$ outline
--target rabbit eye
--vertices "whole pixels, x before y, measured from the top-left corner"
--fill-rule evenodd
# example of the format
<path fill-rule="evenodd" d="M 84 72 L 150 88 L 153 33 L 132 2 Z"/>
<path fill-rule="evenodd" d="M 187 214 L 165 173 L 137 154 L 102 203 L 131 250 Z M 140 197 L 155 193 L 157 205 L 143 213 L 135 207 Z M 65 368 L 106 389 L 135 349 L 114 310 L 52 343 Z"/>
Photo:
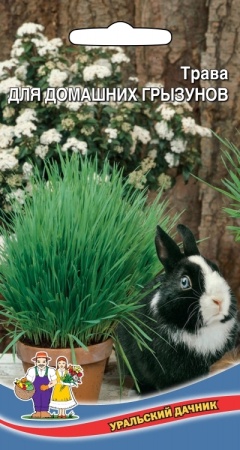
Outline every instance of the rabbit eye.
<path fill-rule="evenodd" d="M 191 282 L 189 277 L 187 276 L 183 276 L 180 281 L 180 285 L 182 289 L 190 289 L 191 287 Z"/>

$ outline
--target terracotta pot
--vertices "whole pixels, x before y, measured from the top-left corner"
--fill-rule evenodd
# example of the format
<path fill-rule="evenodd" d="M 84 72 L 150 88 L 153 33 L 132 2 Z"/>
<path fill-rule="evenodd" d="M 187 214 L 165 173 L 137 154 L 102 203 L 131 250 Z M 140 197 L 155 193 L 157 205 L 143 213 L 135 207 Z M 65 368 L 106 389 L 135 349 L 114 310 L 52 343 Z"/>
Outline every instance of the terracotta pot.
<path fill-rule="evenodd" d="M 79 388 L 73 388 L 73 393 L 78 403 L 88 403 L 97 402 L 101 387 L 106 362 L 112 351 L 112 338 L 106 341 L 95 345 L 89 346 L 87 351 L 81 348 L 75 348 L 75 352 L 77 363 L 81 365 L 84 371 L 84 375 L 82 380 L 82 384 L 77 387 Z M 22 362 L 25 372 L 35 364 L 30 360 L 35 356 L 36 352 L 43 351 L 47 352 L 51 360 L 49 364 L 50 366 L 55 367 L 57 357 L 61 356 L 65 356 L 70 364 L 72 362 L 72 358 L 71 349 L 57 349 L 28 346 L 19 341 L 17 344 L 17 355 Z"/>

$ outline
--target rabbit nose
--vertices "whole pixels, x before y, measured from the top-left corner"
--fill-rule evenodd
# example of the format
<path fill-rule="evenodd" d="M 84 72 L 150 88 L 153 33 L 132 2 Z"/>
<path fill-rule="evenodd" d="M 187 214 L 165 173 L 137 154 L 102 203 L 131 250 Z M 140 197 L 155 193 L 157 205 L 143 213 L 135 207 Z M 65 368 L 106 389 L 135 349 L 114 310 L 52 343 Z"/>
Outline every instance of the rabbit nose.
<path fill-rule="evenodd" d="M 212 299 L 215 304 L 219 307 L 219 310 L 221 310 L 222 304 L 222 300 L 216 299 L 214 298 Z"/>

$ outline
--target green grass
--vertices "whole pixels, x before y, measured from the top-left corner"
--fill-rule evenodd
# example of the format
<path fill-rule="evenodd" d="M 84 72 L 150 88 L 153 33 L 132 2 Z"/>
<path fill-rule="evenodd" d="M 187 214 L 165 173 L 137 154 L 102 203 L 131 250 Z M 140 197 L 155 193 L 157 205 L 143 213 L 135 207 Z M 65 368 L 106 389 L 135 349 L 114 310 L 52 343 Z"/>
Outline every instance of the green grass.
<path fill-rule="evenodd" d="M 236 219 L 240 219 L 240 150 L 232 143 L 229 140 L 221 138 L 215 134 L 215 135 L 224 146 L 225 150 L 222 148 L 222 159 L 223 163 L 226 168 L 228 175 L 227 177 L 221 180 L 222 183 L 226 189 L 222 189 L 211 185 L 205 182 L 205 183 L 219 192 L 231 200 L 230 207 L 224 207 L 223 209 L 231 218 Z M 235 235 L 236 241 L 240 241 L 240 226 L 228 226 L 227 228 L 232 231 Z"/>
<path fill-rule="evenodd" d="M 133 316 L 137 308 L 142 288 L 160 269 L 160 264 L 157 258 L 154 243 L 156 225 L 160 224 L 168 232 L 172 230 L 177 218 L 171 220 L 167 212 L 167 203 L 162 201 L 160 192 L 152 205 L 146 206 L 146 192 L 133 191 L 120 172 L 105 162 L 99 180 L 96 176 L 98 169 L 96 159 L 92 162 L 74 155 L 68 159 L 61 158 L 61 169 L 56 165 L 46 165 L 48 184 L 36 173 L 33 179 L 33 188 L 32 197 L 27 198 L 24 208 L 12 217 L 11 234 L 2 227 L 1 232 L 5 238 L 5 247 L 0 252 L 1 261 L 0 270 L 0 292 L 5 299 L 0 302 L 3 318 L 1 322 L 8 331 L 11 342 L 5 351 L 14 346 L 18 339 L 43 347 L 61 348 L 91 345 L 113 337 L 116 343 L 115 331 L 119 322 L 129 326 L 141 345 L 146 345 L 147 333 L 144 322 L 133 320 Z"/>
<path fill-rule="evenodd" d="M 230 199 L 232 200 L 231 207 L 225 208 L 224 207 L 224 211 L 231 217 L 235 219 L 240 219 L 240 150 L 236 146 L 226 139 L 220 139 L 220 140 L 228 150 L 223 151 L 223 161 L 228 173 L 228 177 L 222 180 L 223 185 L 225 186 L 226 190 L 218 190 Z M 236 241 L 240 241 L 240 226 L 229 226 L 228 228 L 233 231 L 236 237 Z"/>

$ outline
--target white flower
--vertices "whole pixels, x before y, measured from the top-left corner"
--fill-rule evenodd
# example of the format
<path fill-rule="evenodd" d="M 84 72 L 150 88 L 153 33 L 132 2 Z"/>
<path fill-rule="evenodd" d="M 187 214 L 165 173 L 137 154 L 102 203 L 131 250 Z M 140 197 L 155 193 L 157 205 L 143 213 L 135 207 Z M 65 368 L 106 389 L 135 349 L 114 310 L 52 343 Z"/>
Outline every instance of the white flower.
<path fill-rule="evenodd" d="M 40 137 L 40 143 L 43 145 L 48 145 L 52 143 L 59 143 L 61 140 L 61 134 L 54 128 L 52 128 L 42 133 L 42 134 Z"/>
<path fill-rule="evenodd" d="M 142 127 L 135 125 L 133 129 L 132 136 L 133 140 L 137 140 L 143 143 L 143 144 L 147 144 L 151 139 L 151 136 L 149 131 Z"/>
<path fill-rule="evenodd" d="M 171 151 L 178 154 L 183 153 L 186 149 L 187 142 L 182 140 L 183 139 L 177 138 L 170 142 Z"/>
<path fill-rule="evenodd" d="M 156 159 L 157 155 L 157 151 L 158 150 L 154 149 L 150 151 L 149 150 L 148 154 L 150 158 L 155 159 Z"/>
<path fill-rule="evenodd" d="M 6 106 L 3 111 L 3 118 L 6 119 L 10 118 L 15 115 L 15 109 L 11 107 Z"/>
<path fill-rule="evenodd" d="M 31 163 L 25 162 L 22 167 L 23 172 L 24 176 L 24 178 L 28 179 L 32 174 L 33 167 Z"/>
<path fill-rule="evenodd" d="M 182 128 L 184 132 L 184 133 L 188 133 L 192 135 L 195 135 L 196 133 L 196 123 L 194 119 L 190 117 L 185 118 L 184 116 L 182 119 Z"/>
<path fill-rule="evenodd" d="M 124 147 L 118 145 L 114 147 L 114 149 L 117 153 L 121 154 L 119 153 L 123 153 L 124 149 Z"/>
<path fill-rule="evenodd" d="M 164 157 L 167 162 L 169 167 L 171 168 L 175 166 L 178 166 L 179 164 L 179 158 L 177 157 L 178 156 L 171 153 L 169 151 Z"/>
<path fill-rule="evenodd" d="M 89 136 L 95 132 L 95 128 L 92 126 L 85 126 L 80 129 L 81 133 L 87 136 Z"/>
<path fill-rule="evenodd" d="M 130 148 L 130 153 L 131 155 L 135 152 L 136 148 L 137 142 L 136 138 L 132 138 L 133 140 L 132 144 Z"/>
<path fill-rule="evenodd" d="M 63 42 L 61 38 L 54 38 L 49 41 L 49 42 L 51 46 L 60 47 L 63 45 Z"/>
<path fill-rule="evenodd" d="M 79 152 L 84 155 L 87 153 L 87 144 L 85 141 L 81 141 L 73 137 L 74 138 L 68 138 L 66 142 L 62 147 L 62 151 L 66 152 L 67 150 L 71 149 L 74 153 L 78 153 Z"/>
<path fill-rule="evenodd" d="M 125 102 L 124 105 L 125 108 L 130 110 L 134 108 L 134 104 L 131 102 Z"/>
<path fill-rule="evenodd" d="M 210 129 L 205 127 L 199 126 L 201 125 L 196 125 L 196 133 L 202 137 L 212 137 L 212 133 Z"/>
<path fill-rule="evenodd" d="M 0 150 L 0 154 L 10 155 L 17 156 L 19 153 L 19 147 L 7 147 L 9 148 L 4 148 Z"/>
<path fill-rule="evenodd" d="M 31 34 L 35 34 L 44 30 L 44 28 L 42 25 L 34 23 L 28 22 L 30 23 L 25 23 L 19 28 L 18 29 L 16 34 L 21 37 L 27 35 Z"/>
<path fill-rule="evenodd" d="M 94 79 L 96 77 L 100 79 L 111 76 L 111 71 L 109 68 L 109 67 L 104 66 L 95 64 L 91 64 L 93 65 L 86 66 L 83 71 L 83 77 L 84 81 L 90 81 Z"/>
<path fill-rule="evenodd" d="M 99 46 L 84 46 L 85 50 L 87 51 L 91 51 L 93 49 L 99 49 Z"/>
<path fill-rule="evenodd" d="M 19 204 L 23 205 L 25 201 L 25 191 L 19 188 L 18 189 L 6 195 L 6 200 L 11 203 L 12 199 L 16 200 Z"/>
<path fill-rule="evenodd" d="M 58 69 L 52 69 L 50 73 L 47 80 L 49 84 L 49 86 L 54 87 L 62 87 L 64 82 L 68 77 L 68 74 L 65 72 L 61 71 Z"/>
<path fill-rule="evenodd" d="M 7 94 L 9 93 L 11 88 L 15 87 L 19 87 L 22 86 L 22 83 L 18 78 L 14 77 L 10 77 L 6 79 L 1 81 L 0 84 L 0 94 Z"/>
<path fill-rule="evenodd" d="M 8 149 L 8 150 L 12 155 L 17 156 L 19 155 L 19 146 L 15 146 L 15 147 Z"/>
<path fill-rule="evenodd" d="M 39 36 L 36 38 L 32 38 L 31 41 L 37 48 L 42 47 L 48 43 L 48 39 L 45 36 L 41 35 L 43 36 Z"/>
<path fill-rule="evenodd" d="M 58 48 L 48 43 L 49 44 L 43 45 L 40 49 L 39 47 L 38 52 L 39 56 L 46 56 L 48 54 L 55 56 L 58 52 Z"/>
<path fill-rule="evenodd" d="M 156 167 L 156 164 L 152 158 L 148 156 L 149 157 L 144 158 L 141 163 L 141 166 L 143 174 L 144 174 L 148 172 L 153 168 Z"/>
<path fill-rule="evenodd" d="M 66 101 L 68 102 L 64 102 L 64 104 L 66 107 L 68 109 L 75 112 L 79 110 L 83 103 L 84 102 L 74 101 Z M 76 91 L 78 90 L 82 92 L 83 91 L 83 87 L 80 85 L 76 85 L 72 86 L 68 86 L 66 89 L 68 90 L 69 93 L 70 89 L 74 91 L 76 90 Z"/>
<path fill-rule="evenodd" d="M 33 133 L 31 133 L 37 129 L 37 128 L 35 124 L 33 122 L 29 121 L 27 122 L 19 122 L 14 128 L 14 133 L 17 138 L 19 138 L 23 135 L 28 137 L 32 137 L 33 135 Z"/>
<path fill-rule="evenodd" d="M 4 149 L 8 147 L 12 144 L 12 142 L 14 135 L 14 127 L 12 126 L 8 126 L 3 124 L 1 125 L 0 126 L 0 148 L 2 148 Z"/>
<path fill-rule="evenodd" d="M 61 120 L 61 125 L 63 129 L 63 130 L 67 130 L 72 131 L 74 129 L 75 125 L 75 123 L 73 119 L 69 117 L 65 118 Z"/>
<path fill-rule="evenodd" d="M 1 150 L 0 155 L 0 171 L 4 172 L 4 171 L 8 170 L 12 170 L 16 168 L 18 164 L 18 159 L 14 158 L 16 157 L 10 154 L 5 150 Z"/>
<path fill-rule="evenodd" d="M 171 188 L 172 184 L 172 178 L 169 176 L 163 173 L 158 177 L 158 183 L 160 187 L 164 188 L 164 190 L 167 190 Z"/>
<path fill-rule="evenodd" d="M 28 182 L 25 188 L 25 192 L 26 192 L 31 195 L 32 195 L 33 189 L 33 185 L 32 184 Z"/>
<path fill-rule="evenodd" d="M 112 70 L 112 66 L 109 60 L 105 58 L 100 58 L 96 60 L 93 64 L 95 65 L 107 67 L 111 72 Z"/>
<path fill-rule="evenodd" d="M 121 126 L 121 129 L 125 132 L 129 132 L 131 128 L 131 124 L 127 122 L 123 122 Z"/>
<path fill-rule="evenodd" d="M 118 46 L 106 46 L 105 48 L 110 50 L 114 50 L 114 52 L 120 53 L 124 53 L 124 51 L 122 47 Z"/>
<path fill-rule="evenodd" d="M 22 185 L 23 178 L 22 175 L 18 174 L 11 174 L 7 177 L 6 178 L 6 182 L 10 188 L 16 188 L 16 186 Z"/>
<path fill-rule="evenodd" d="M 128 179 L 128 183 L 132 185 L 137 189 L 144 189 L 145 185 L 145 184 L 147 181 L 146 177 L 141 169 L 137 171 L 134 171 L 129 174 Z"/>
<path fill-rule="evenodd" d="M 193 109 L 189 103 L 185 101 L 183 103 L 180 99 L 179 101 L 175 101 L 171 103 L 173 104 L 171 105 L 179 107 L 177 106 L 181 105 L 182 106 L 184 110 L 192 112 L 193 110 Z"/>
<path fill-rule="evenodd" d="M 16 76 L 21 80 L 25 81 L 27 77 L 27 70 L 29 65 L 28 63 L 24 63 L 24 64 L 18 67 L 15 71 L 15 76 Z"/>
<path fill-rule="evenodd" d="M 79 110 L 82 105 L 82 102 L 66 102 L 65 104 L 66 108 L 70 110 L 70 111 L 74 111 L 75 112 Z"/>
<path fill-rule="evenodd" d="M 45 66 L 50 70 L 54 69 L 55 67 L 55 63 L 52 61 L 50 60 L 46 62 Z"/>
<path fill-rule="evenodd" d="M 162 117 L 165 121 L 169 121 L 175 114 L 175 110 L 164 104 L 162 105 L 156 109 L 157 113 L 158 111 L 160 112 Z"/>
<path fill-rule="evenodd" d="M 31 121 L 38 121 L 35 110 L 34 110 L 30 108 L 26 108 L 21 111 L 19 116 L 17 117 L 16 122 L 18 124 L 25 123 Z"/>
<path fill-rule="evenodd" d="M 118 53 L 114 54 L 111 58 L 111 62 L 114 63 L 121 64 L 123 62 L 129 62 L 130 60 L 129 56 L 128 58 L 124 53 Z"/>
<path fill-rule="evenodd" d="M 78 65 L 78 63 L 73 63 L 70 67 L 70 71 L 75 74 L 77 74 L 79 70 Z"/>
<path fill-rule="evenodd" d="M 158 135 L 161 139 L 165 139 L 169 141 L 173 138 L 174 134 L 172 130 L 168 128 L 168 125 L 166 121 L 160 121 L 162 122 L 157 122 L 155 125 L 155 129 Z"/>
<path fill-rule="evenodd" d="M 17 58 L 21 56 L 24 52 L 24 48 L 22 47 L 17 47 L 12 49 L 10 54 L 12 58 Z"/>
<path fill-rule="evenodd" d="M 47 66 L 40 66 L 37 70 L 37 74 L 41 77 L 46 75 L 47 72 L 46 67 Z"/>
<path fill-rule="evenodd" d="M 8 69 L 10 69 L 10 70 L 16 66 L 17 62 L 17 60 L 15 59 L 11 59 L 9 60 L 5 60 L 7 61 L 0 62 L 0 78 L 4 76 L 8 75 Z"/>
<path fill-rule="evenodd" d="M 116 139 L 118 134 L 118 130 L 116 129 L 111 128 L 107 128 L 103 131 L 105 131 L 105 133 L 107 133 L 109 138 L 108 139 L 109 144 L 112 140 L 112 139 Z"/>
<path fill-rule="evenodd" d="M 17 58 L 23 54 L 24 53 L 24 49 L 22 45 L 22 40 L 17 38 L 12 47 L 12 49 L 10 54 L 11 56 L 11 58 Z"/>
<path fill-rule="evenodd" d="M 131 134 L 132 139 L 133 141 L 132 145 L 130 149 L 130 154 L 132 154 L 135 152 L 137 141 L 139 141 L 143 143 L 143 144 L 147 144 L 151 139 L 151 136 L 148 130 L 147 130 L 142 127 L 135 125 Z"/>
<path fill-rule="evenodd" d="M 39 158 L 43 159 L 45 158 L 47 154 L 49 149 L 48 150 L 48 146 L 38 145 L 35 150 L 35 152 L 36 156 L 41 157 Z"/>
<path fill-rule="evenodd" d="M 3 148 L 0 150 L 0 154 L 4 156 L 4 154 L 7 158 L 7 155 L 17 156 L 19 153 L 19 147 L 6 147 L 8 148 Z"/>
<path fill-rule="evenodd" d="M 62 44 L 62 43 L 61 39 L 57 38 L 50 40 L 49 40 L 43 36 L 38 37 L 40 38 L 34 38 L 31 40 L 35 45 L 39 56 L 43 57 L 44 56 L 48 54 L 50 56 L 57 56 L 59 53 L 59 48 Z"/>

